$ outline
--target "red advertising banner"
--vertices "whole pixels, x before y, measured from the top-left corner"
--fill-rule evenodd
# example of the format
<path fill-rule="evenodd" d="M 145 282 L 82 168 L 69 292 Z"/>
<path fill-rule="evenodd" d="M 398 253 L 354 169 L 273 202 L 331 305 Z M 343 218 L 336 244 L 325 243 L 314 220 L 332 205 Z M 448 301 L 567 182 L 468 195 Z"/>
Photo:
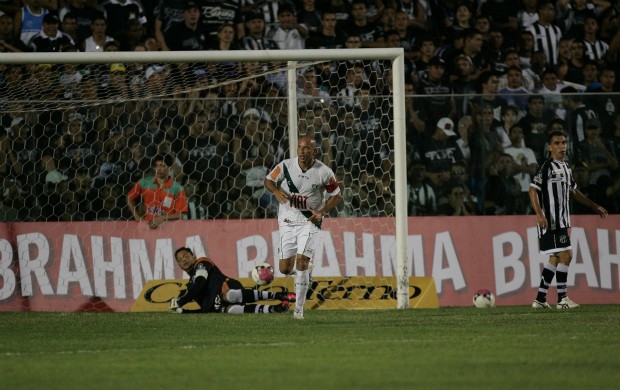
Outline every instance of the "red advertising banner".
<path fill-rule="evenodd" d="M 96 307 L 100 310 L 128 311 L 148 280 L 185 278 L 176 265 L 173 254 L 176 247 L 189 246 L 198 256 L 209 255 L 230 277 L 248 277 L 252 268 L 262 262 L 277 264 L 275 245 L 279 242 L 276 220 L 213 220 L 209 221 L 179 221 L 167 223 L 153 231 L 147 224 L 130 221 L 116 222 L 32 223 L 0 223 L 0 311 L 77 311 Z M 497 217 L 427 217 L 409 218 L 408 257 L 408 276 L 433 276 L 441 306 L 469 306 L 474 292 L 484 287 L 495 292 L 498 305 L 528 305 L 535 296 L 545 258 L 539 254 L 534 216 Z M 396 268 L 394 227 L 391 218 L 339 218 L 325 220 L 320 242 L 315 253 L 313 277 L 395 276 Z M 576 302 L 584 304 L 620 304 L 620 216 L 614 215 L 604 220 L 594 216 L 573 216 L 571 236 L 574 256 L 569 275 L 569 294 Z M 551 288 L 549 302 L 554 303 L 555 289 Z"/>

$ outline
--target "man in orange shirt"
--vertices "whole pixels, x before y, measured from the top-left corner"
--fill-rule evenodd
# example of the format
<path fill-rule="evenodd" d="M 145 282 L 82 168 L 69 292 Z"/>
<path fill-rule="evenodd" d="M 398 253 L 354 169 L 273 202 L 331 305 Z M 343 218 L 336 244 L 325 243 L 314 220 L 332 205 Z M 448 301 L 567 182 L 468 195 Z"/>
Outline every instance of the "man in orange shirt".
<path fill-rule="evenodd" d="M 128 207 L 136 221 L 147 220 L 150 227 L 154 229 L 160 226 L 165 221 L 177 220 L 181 219 L 188 210 L 187 199 L 183 187 L 170 176 L 170 168 L 173 163 L 172 157 L 168 155 L 158 155 L 153 158 L 153 165 L 155 172 L 155 176 L 146 177 L 137 182 L 129 192 L 127 198 Z M 144 210 L 141 214 L 135 204 L 139 197 L 144 206 Z"/>

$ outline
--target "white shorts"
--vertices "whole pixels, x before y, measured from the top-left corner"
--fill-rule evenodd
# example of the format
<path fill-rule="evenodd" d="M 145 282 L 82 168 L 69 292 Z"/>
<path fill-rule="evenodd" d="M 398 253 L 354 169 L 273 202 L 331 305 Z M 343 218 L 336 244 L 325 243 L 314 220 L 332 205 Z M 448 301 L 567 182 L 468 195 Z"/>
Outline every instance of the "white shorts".
<path fill-rule="evenodd" d="M 321 230 L 312 223 L 308 222 L 303 224 L 295 225 L 280 225 L 279 232 L 280 230 L 280 259 L 287 259 L 299 253 L 309 258 L 312 258 L 314 254 L 315 244 L 315 240 Z"/>

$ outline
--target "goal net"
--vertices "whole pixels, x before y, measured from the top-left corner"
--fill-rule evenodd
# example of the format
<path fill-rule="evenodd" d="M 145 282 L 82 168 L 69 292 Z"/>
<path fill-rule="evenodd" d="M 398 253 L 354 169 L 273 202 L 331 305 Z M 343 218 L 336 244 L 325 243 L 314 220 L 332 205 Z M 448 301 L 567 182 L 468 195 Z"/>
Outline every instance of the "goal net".
<path fill-rule="evenodd" d="M 189 245 L 198 256 L 208 255 L 231 277 L 246 278 L 257 263 L 268 262 L 277 266 L 277 202 L 263 187 L 264 176 L 281 160 L 295 155 L 298 136 L 309 135 L 316 139 L 322 161 L 334 170 L 345 200 L 325 221 L 314 260 L 312 294 L 318 307 L 325 301 L 355 297 L 362 308 L 383 300 L 384 307 L 408 308 L 411 292 L 406 255 L 406 200 L 403 57 L 402 49 L 282 51 L 49 53 L 5 54 L 0 57 L 2 130 L 0 152 L 3 187 L 1 216 L 4 248 L 0 264 L 0 305 L 38 310 L 127 310 L 149 280 L 172 280 L 184 277 L 172 258 L 175 248 Z M 157 155 L 169 155 L 173 158 L 172 177 L 185 188 L 190 208 L 185 220 L 167 222 L 152 230 L 146 223 L 134 221 L 126 205 L 126 194 L 139 179 L 155 174 L 150 160 Z M 385 277 L 397 277 L 395 289 L 385 285 Z"/>

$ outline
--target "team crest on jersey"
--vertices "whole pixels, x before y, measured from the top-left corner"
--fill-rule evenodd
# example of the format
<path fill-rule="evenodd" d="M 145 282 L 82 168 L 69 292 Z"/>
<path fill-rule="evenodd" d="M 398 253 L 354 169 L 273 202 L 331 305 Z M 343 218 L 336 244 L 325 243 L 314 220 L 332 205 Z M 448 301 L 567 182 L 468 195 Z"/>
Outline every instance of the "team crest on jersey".
<path fill-rule="evenodd" d="M 568 239 L 569 238 L 565 235 L 561 235 L 559 238 L 560 243 L 564 244 L 567 243 Z"/>

